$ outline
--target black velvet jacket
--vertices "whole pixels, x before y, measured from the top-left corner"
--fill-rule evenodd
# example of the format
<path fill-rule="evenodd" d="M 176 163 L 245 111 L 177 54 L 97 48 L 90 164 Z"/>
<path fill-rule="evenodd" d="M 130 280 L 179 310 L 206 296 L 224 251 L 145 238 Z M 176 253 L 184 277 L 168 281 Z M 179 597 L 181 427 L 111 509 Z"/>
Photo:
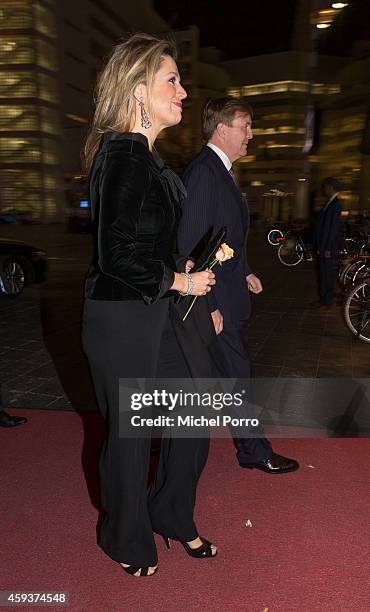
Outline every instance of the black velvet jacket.
<path fill-rule="evenodd" d="M 149 304 L 166 295 L 174 280 L 174 272 L 177 268 L 173 254 L 178 221 L 181 213 L 180 203 L 186 192 L 179 178 L 150 152 L 146 137 L 138 133 L 127 133 L 121 134 L 110 132 L 104 134 L 101 147 L 94 162 L 90 180 L 90 194 L 94 247 L 93 261 L 86 279 L 85 296 L 92 299 L 111 300 L 143 300 Z"/>

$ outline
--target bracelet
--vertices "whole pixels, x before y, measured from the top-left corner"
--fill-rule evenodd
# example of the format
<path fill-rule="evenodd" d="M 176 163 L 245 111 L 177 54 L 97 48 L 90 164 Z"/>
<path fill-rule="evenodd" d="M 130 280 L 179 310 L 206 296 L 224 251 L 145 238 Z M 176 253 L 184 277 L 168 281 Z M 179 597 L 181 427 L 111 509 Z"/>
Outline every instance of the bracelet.
<path fill-rule="evenodd" d="M 187 287 L 187 291 L 185 292 L 181 292 L 179 291 L 180 296 L 185 297 L 189 295 L 191 295 L 193 288 L 193 280 L 190 273 L 188 272 L 184 272 L 180 274 L 182 274 L 186 276 L 188 284 Z"/>

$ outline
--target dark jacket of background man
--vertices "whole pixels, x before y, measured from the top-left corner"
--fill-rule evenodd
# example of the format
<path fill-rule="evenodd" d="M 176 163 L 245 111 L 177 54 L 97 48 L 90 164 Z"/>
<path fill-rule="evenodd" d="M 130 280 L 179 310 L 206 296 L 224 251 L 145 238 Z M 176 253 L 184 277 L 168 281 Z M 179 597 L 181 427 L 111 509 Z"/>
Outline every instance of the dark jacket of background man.
<path fill-rule="evenodd" d="M 337 269 L 338 252 L 340 248 L 341 234 L 342 225 L 341 220 L 341 203 L 338 196 L 339 185 L 335 179 L 329 177 L 323 181 L 322 188 L 323 192 L 327 199 L 314 224 L 313 231 L 313 244 L 319 259 L 319 265 L 320 285 L 319 289 L 320 301 L 323 306 L 330 307 L 334 298 Z"/>

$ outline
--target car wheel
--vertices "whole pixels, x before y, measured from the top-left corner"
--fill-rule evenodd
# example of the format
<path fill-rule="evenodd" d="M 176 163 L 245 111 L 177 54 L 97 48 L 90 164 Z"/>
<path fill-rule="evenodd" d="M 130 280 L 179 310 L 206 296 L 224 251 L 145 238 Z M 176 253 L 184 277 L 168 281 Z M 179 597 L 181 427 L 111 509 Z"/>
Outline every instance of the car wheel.
<path fill-rule="evenodd" d="M 0 259 L 0 289 L 8 298 L 16 298 L 21 294 L 24 288 L 26 280 L 26 273 L 22 264 L 16 258 L 10 257 Z"/>

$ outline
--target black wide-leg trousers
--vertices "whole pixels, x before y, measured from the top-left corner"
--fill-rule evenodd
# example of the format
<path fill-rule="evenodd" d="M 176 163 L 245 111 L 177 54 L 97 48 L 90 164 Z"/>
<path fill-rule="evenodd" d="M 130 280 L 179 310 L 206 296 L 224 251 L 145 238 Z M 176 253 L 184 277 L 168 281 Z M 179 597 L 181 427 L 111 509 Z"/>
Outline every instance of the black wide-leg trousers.
<path fill-rule="evenodd" d="M 149 306 L 140 301 L 107 301 L 86 299 L 83 318 L 83 345 L 89 361 L 99 409 L 106 420 L 106 435 L 99 463 L 102 508 L 105 512 L 100 534 L 99 543 L 105 552 L 116 561 L 140 567 L 157 564 L 157 553 L 152 530 L 182 541 L 190 541 L 199 536 L 193 518 L 197 483 L 207 460 L 209 445 L 209 437 L 179 438 L 163 437 L 157 475 L 148 499 L 147 486 L 151 437 L 134 438 L 119 436 L 119 378 L 189 378 L 189 371 L 171 324 L 168 311 L 169 300 L 163 299 Z"/>

